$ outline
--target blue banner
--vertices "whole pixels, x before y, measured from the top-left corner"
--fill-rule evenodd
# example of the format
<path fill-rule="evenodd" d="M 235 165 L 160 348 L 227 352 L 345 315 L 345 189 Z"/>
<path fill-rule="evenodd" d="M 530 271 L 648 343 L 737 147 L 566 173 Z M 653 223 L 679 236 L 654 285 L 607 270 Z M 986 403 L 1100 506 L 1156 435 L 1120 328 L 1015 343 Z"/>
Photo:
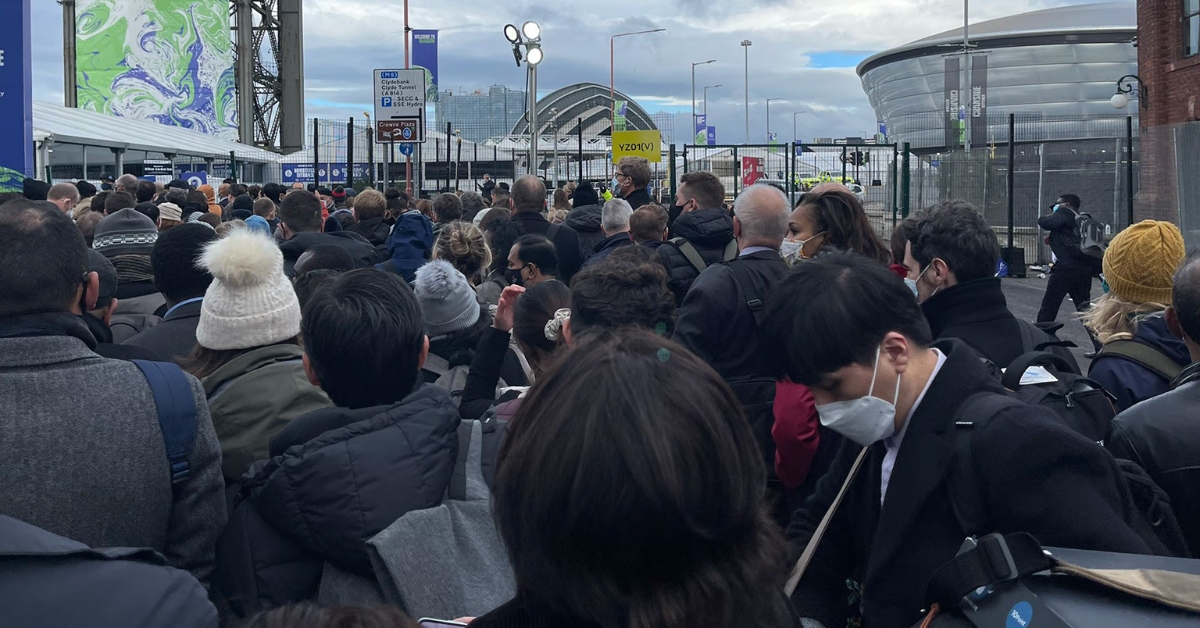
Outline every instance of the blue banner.
<path fill-rule="evenodd" d="M 35 176 L 31 79 L 32 75 L 31 56 L 31 0 L 2 0 L 0 4 L 0 191 L 23 191 L 23 178 Z"/>
<path fill-rule="evenodd" d="M 716 145 L 716 130 L 714 126 L 707 126 L 706 131 L 706 144 L 710 146 Z"/>
<path fill-rule="evenodd" d="M 195 171 L 193 172 L 183 172 L 180 178 L 188 182 L 194 189 L 200 186 L 208 183 L 207 173 L 204 171 Z"/>
<path fill-rule="evenodd" d="M 281 183 L 293 183 L 297 182 L 308 183 L 314 182 L 313 163 L 285 163 L 281 163 Z M 324 162 L 320 164 L 318 175 L 321 182 L 333 185 L 344 184 L 346 179 L 346 166 L 345 162 L 332 164 Z M 370 173 L 370 165 L 365 163 L 355 163 L 354 168 L 354 176 L 356 180 L 366 180 Z"/>
<path fill-rule="evenodd" d="M 694 122 L 694 133 L 695 143 L 698 145 L 705 145 L 707 142 L 707 121 L 706 114 L 696 114 Z"/>
<path fill-rule="evenodd" d="M 412 68 L 422 68 L 426 70 L 427 86 L 427 103 L 437 102 L 438 98 L 438 30 L 412 30 L 412 39 L 411 64 Z"/>

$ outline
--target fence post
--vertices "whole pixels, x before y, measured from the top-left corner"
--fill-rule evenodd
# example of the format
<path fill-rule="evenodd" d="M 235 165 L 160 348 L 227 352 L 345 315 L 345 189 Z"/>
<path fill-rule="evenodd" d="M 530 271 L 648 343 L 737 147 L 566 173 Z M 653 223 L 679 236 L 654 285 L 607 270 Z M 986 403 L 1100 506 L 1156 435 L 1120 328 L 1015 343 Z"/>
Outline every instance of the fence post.
<path fill-rule="evenodd" d="M 313 168 L 314 184 L 319 186 L 319 143 L 320 139 L 319 130 L 319 118 L 313 117 Z"/>
<path fill-rule="evenodd" d="M 741 177 L 741 163 L 738 157 L 738 150 L 737 146 L 734 146 L 732 151 L 734 171 L 734 196 L 735 200 L 739 192 L 739 188 Z"/>
<path fill-rule="evenodd" d="M 354 118 L 350 117 L 348 125 L 347 144 L 347 172 L 346 170 L 347 179 L 346 188 L 353 188 L 354 184 Z"/>
<path fill-rule="evenodd" d="M 839 182 L 844 185 L 847 173 L 847 145 L 843 145 L 842 150 L 842 154 L 841 161 L 842 163 L 841 178 Z"/>
<path fill-rule="evenodd" d="M 586 178 L 584 167 L 583 138 L 583 119 L 581 116 L 578 120 L 578 125 L 577 129 L 578 133 L 578 156 L 580 165 L 579 178 L 581 184 Z"/>
<path fill-rule="evenodd" d="M 670 192 L 672 199 L 672 204 L 674 203 L 674 199 L 677 192 L 676 152 L 676 144 L 671 142 L 669 152 L 669 170 L 668 170 L 670 181 Z"/>
<path fill-rule="evenodd" d="M 689 144 L 684 144 L 682 149 L 683 169 L 683 173 L 687 174 L 689 171 L 688 152 Z"/>
<path fill-rule="evenodd" d="M 899 201 L 898 203 L 900 183 L 898 180 L 898 175 L 899 157 L 898 144 L 892 143 L 893 157 L 891 161 L 891 167 L 890 186 L 892 190 L 893 222 L 893 231 L 896 227 L 898 222 L 899 208 Z"/>
<path fill-rule="evenodd" d="M 451 150 L 452 122 L 447 122 L 446 125 L 447 150 L 446 157 L 446 186 L 442 189 L 449 190 L 450 186 L 450 172 Z"/>
<path fill-rule="evenodd" d="M 910 184 L 911 180 L 910 163 L 910 142 L 904 142 L 903 146 L 903 150 L 901 179 L 902 183 L 901 198 L 901 203 L 902 217 L 907 219 L 910 213 Z"/>
<path fill-rule="evenodd" d="M 461 185 L 461 178 L 460 174 L 462 155 L 462 141 L 461 136 L 457 136 L 457 151 L 455 163 L 455 186 L 454 191 L 457 191 Z"/>
<path fill-rule="evenodd" d="M 234 151 L 230 151 L 230 177 L 234 178 L 236 181 L 240 181 L 240 178 L 238 177 L 236 155 Z"/>
<path fill-rule="evenodd" d="M 1126 177 L 1127 199 L 1127 227 L 1134 224 L 1133 153 L 1133 124 L 1131 116 L 1127 116 L 1126 121 Z"/>
<path fill-rule="evenodd" d="M 367 156 L 369 166 L 368 171 L 368 178 L 369 186 L 374 188 L 376 184 L 376 176 L 374 148 L 376 143 L 373 128 L 368 128 L 367 131 Z"/>
<path fill-rule="evenodd" d="M 1010 250 L 1014 246 L 1015 212 L 1014 184 L 1015 174 L 1015 114 L 1011 113 L 1008 116 L 1008 157 L 1007 164 L 1008 170 L 1007 193 L 1008 199 L 1007 204 L 1008 222 L 1007 245 Z"/>

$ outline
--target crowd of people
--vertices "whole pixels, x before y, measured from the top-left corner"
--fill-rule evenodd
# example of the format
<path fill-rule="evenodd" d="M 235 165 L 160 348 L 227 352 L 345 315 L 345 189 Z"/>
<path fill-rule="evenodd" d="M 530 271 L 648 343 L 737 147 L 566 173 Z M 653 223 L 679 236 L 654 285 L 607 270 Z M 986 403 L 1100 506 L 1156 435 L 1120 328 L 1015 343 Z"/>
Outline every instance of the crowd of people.
<path fill-rule="evenodd" d="M 728 210 L 722 180 L 709 171 L 683 174 L 671 208 L 651 203 L 646 160 L 625 157 L 617 164 L 612 199 L 582 180 L 552 194 L 536 176 L 417 200 L 400 191 L 274 184 L 160 185 L 127 175 L 93 184 L 26 182 L 24 193 L 0 196 L 0 420 L 4 478 L 0 488 L 0 601 L 6 625 L 121 626 L 410 627 L 436 599 L 445 616 L 476 627 L 905 628 L 922 622 L 930 580 L 969 537 L 1027 532 L 1047 546 L 1162 556 L 1200 555 L 1200 436 L 1188 414 L 1200 406 L 1200 265 L 1173 224 L 1146 220 L 1116 234 L 1100 258 L 1081 248 L 1079 197 L 1065 193 L 1041 221 L 1057 259 L 1037 324 L 1013 316 L 996 269 L 1002 253 L 992 226 L 967 202 L 947 202 L 912 215 L 880 238 L 858 197 L 839 184 L 820 185 L 792 204 L 783 190 L 763 183 L 746 187 Z M 1098 347 L 1087 377 L 1053 321 L 1069 293 Z M 1153 510 L 1129 487 L 1134 475 L 1162 495 Z M 1051 377 L 1040 384 L 1012 383 L 1037 364 Z M 1105 294 L 1090 303 L 1091 281 L 1102 273 Z M 1071 402 L 1089 391 L 1104 401 L 1099 407 Z"/>

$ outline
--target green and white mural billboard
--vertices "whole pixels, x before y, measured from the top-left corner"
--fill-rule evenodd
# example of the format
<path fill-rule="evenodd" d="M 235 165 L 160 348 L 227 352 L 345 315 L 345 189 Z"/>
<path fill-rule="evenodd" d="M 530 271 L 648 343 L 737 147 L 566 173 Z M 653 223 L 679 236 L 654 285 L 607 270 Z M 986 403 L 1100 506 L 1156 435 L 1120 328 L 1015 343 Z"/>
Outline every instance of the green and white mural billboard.
<path fill-rule="evenodd" d="M 78 106 L 82 109 L 187 128 L 226 139 L 237 139 L 237 119 L 233 47 L 229 22 L 229 2 L 210 0 L 79 0 L 77 6 L 77 60 Z"/>

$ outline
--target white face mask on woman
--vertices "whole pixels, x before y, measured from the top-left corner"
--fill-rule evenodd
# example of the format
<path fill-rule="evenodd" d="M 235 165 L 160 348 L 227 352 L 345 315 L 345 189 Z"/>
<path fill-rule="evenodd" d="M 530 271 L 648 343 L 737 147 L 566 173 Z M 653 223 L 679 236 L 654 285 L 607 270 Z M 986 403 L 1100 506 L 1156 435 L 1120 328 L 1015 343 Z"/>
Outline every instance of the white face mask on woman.
<path fill-rule="evenodd" d="M 815 406 L 822 424 L 864 447 L 871 445 L 894 434 L 895 430 L 896 403 L 898 398 L 901 376 L 897 376 L 893 402 L 888 402 L 872 395 L 878 372 L 881 354 L 881 345 L 877 350 L 871 385 L 868 394 L 862 398 Z"/>

